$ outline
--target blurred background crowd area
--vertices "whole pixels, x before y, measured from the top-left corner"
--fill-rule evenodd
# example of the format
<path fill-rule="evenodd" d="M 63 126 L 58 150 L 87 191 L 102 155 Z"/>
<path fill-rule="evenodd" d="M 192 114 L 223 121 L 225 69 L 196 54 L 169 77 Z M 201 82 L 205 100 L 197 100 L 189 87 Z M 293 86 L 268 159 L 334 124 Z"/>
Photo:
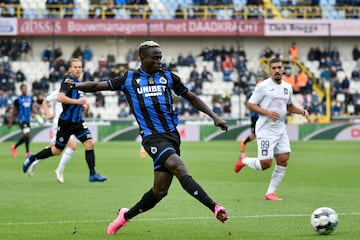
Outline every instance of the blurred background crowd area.
<path fill-rule="evenodd" d="M 181 76 L 184 83 L 212 107 L 214 111 L 225 118 L 234 119 L 248 118 L 249 113 L 245 106 L 246 100 L 253 90 L 257 78 L 268 78 L 267 60 L 275 56 L 283 58 L 286 71 L 283 79 L 293 86 L 295 103 L 308 109 L 312 116 L 322 116 L 329 112 L 332 117 L 343 117 L 360 116 L 360 52 L 355 38 L 324 38 L 320 39 L 288 38 L 284 37 L 258 40 L 244 38 L 237 36 L 237 39 L 206 39 L 185 38 L 181 41 L 184 47 L 178 48 L 179 40 L 169 39 L 160 42 L 164 53 L 163 66 Z M 93 0 L 3 0 L 0 4 L 0 14 L 4 17 L 33 18 L 71 18 L 102 19 L 106 18 L 123 19 L 177 19 L 267 19 L 318 18 L 333 19 L 359 18 L 359 0 L 347 1 L 334 0 L 290 1 L 198 0 L 168 0 L 117 0 L 113 1 Z M 2 36 L 0 40 L 0 113 L 5 122 L 8 111 L 19 92 L 19 85 L 24 82 L 29 86 L 30 92 L 35 98 L 46 96 L 50 91 L 58 88 L 66 70 L 67 62 L 71 57 L 82 58 L 84 69 L 83 81 L 104 81 L 129 69 L 136 69 L 139 65 L 136 47 L 145 38 L 134 38 L 124 39 L 120 37 L 105 39 L 97 37 L 86 38 L 68 37 L 10 37 Z M 86 94 L 92 106 L 88 117 L 95 119 L 123 119 L 130 118 L 130 109 L 122 92 L 98 92 L 93 94 Z M 181 98 L 175 98 L 177 112 L 181 117 L 200 118 L 206 117 L 197 111 Z M 330 102 L 326 97 L 326 86 L 330 87 Z M 121 53 L 116 49 L 121 45 Z"/>
<path fill-rule="evenodd" d="M 226 118 L 233 119 L 245 118 L 250 114 L 245 106 L 246 100 L 253 90 L 258 78 L 263 79 L 268 78 L 267 65 L 269 59 L 275 56 L 283 58 L 285 69 L 283 80 L 288 82 L 294 87 L 294 103 L 308 109 L 313 116 L 325 115 L 327 104 L 324 87 L 330 85 L 330 109 L 332 117 L 341 116 L 360 116 L 360 51 L 357 45 L 353 46 L 352 50 L 348 52 L 341 52 L 336 45 L 329 49 L 325 47 L 313 46 L 308 49 L 299 49 L 296 42 L 289 42 L 287 49 L 272 49 L 269 45 L 258 49 L 258 56 L 249 56 L 246 48 L 231 46 L 206 46 L 196 52 L 189 51 L 185 53 L 181 52 L 175 55 L 169 56 L 164 53 L 163 67 L 177 73 L 190 90 L 197 94 L 212 107 L 215 112 Z M 0 41 L 0 102 L 1 116 L 6 118 L 7 113 L 13 101 L 19 93 L 19 86 L 22 82 L 28 85 L 29 93 L 33 95 L 35 99 L 43 97 L 53 90 L 59 88 L 66 70 L 68 60 L 73 57 L 82 59 L 84 68 L 83 81 L 103 81 L 123 73 L 129 69 L 137 69 L 139 65 L 136 48 L 129 48 L 120 61 L 113 48 L 103 55 L 97 55 L 91 45 L 87 44 L 70 49 L 70 54 L 64 54 L 63 47 L 69 52 L 69 47 L 58 45 L 53 48 L 50 43 L 40 51 L 34 52 L 30 42 L 26 38 L 10 37 L 3 37 Z M 131 113 L 125 97 L 121 92 L 98 92 L 86 94 L 92 106 L 88 117 L 95 119 L 107 119 L 111 120 L 129 118 Z M 175 97 L 176 112 L 182 117 L 199 118 L 205 117 L 193 108 L 185 99 Z M 305 52 L 305 59 L 299 59 L 298 51 Z M 38 107 L 39 115 L 42 109 Z"/>
<path fill-rule="evenodd" d="M 360 12 L 360 0 L 251 0 L 2 0 L 0 3 L 0 13 L 2 17 L 43 18 L 89 18 L 132 19 L 136 18 L 149 19 L 254 19 L 267 19 L 271 18 L 276 19 L 286 18 L 297 19 L 311 18 L 322 19 L 358 19 Z"/>

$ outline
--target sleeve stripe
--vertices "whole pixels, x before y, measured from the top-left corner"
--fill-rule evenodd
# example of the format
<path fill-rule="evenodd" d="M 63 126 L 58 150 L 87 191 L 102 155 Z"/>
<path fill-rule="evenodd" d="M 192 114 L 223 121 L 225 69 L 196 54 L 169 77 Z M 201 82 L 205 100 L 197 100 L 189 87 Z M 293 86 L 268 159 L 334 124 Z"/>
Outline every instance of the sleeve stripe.
<path fill-rule="evenodd" d="M 112 85 L 111 80 L 106 81 L 108 82 L 108 84 L 113 92 L 114 89 L 113 84 Z"/>

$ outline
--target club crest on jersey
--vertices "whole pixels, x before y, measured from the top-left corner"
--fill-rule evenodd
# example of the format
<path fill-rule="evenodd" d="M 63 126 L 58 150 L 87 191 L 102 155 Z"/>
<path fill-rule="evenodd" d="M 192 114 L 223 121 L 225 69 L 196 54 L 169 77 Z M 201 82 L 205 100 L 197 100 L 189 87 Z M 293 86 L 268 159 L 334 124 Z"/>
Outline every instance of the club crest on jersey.
<path fill-rule="evenodd" d="M 154 78 L 150 77 L 148 79 L 148 83 L 150 84 L 154 84 Z"/>
<path fill-rule="evenodd" d="M 160 83 L 162 84 L 166 84 L 167 83 L 167 79 L 166 79 L 163 77 L 162 76 L 159 80 Z"/>
<path fill-rule="evenodd" d="M 284 88 L 284 94 L 288 95 L 286 94 L 288 94 L 288 89 L 286 88 Z"/>
<path fill-rule="evenodd" d="M 261 152 L 262 156 L 267 156 L 268 154 L 268 150 L 266 149 L 262 149 Z"/>
<path fill-rule="evenodd" d="M 151 152 L 152 154 L 156 154 L 157 152 L 157 148 L 155 147 L 151 147 Z"/>

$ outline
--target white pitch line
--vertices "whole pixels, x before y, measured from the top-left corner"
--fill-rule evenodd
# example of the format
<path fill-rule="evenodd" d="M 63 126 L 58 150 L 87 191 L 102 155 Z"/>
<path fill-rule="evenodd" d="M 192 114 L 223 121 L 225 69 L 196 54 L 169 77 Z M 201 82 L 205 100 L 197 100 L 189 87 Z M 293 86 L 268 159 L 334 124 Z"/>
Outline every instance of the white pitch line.
<path fill-rule="evenodd" d="M 86 223 L 93 223 L 106 222 L 110 222 L 113 220 L 81 220 L 79 221 L 54 221 L 32 222 L 16 222 L 0 223 L 0 226 L 24 225 L 38 225 L 59 224 L 63 224 Z M 260 218 L 271 218 L 292 217 L 308 217 L 311 215 L 309 214 L 277 214 L 269 215 L 271 214 L 267 215 L 250 215 L 230 216 L 229 219 L 231 219 Z M 141 222 L 162 221 L 172 221 L 195 220 L 202 220 L 211 219 L 214 217 L 182 217 L 178 218 L 147 218 L 130 220 L 133 222 L 137 221 Z M 345 216 L 360 215 L 360 212 L 355 212 L 351 213 L 338 213 L 339 216 Z"/>

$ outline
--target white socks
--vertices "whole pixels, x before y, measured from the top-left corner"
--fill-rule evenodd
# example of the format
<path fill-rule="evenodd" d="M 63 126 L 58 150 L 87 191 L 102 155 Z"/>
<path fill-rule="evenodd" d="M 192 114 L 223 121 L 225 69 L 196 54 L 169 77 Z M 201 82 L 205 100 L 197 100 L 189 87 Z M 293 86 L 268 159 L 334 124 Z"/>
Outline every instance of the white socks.
<path fill-rule="evenodd" d="M 261 163 L 260 165 L 260 160 L 257 158 L 253 158 L 247 157 L 243 159 L 243 163 L 249 167 L 256 170 L 262 170 Z"/>
<path fill-rule="evenodd" d="M 65 167 L 65 166 L 71 158 L 74 152 L 75 151 L 69 148 L 66 148 L 66 149 L 63 153 L 57 169 L 61 172 L 63 172 Z"/>
<path fill-rule="evenodd" d="M 41 158 L 40 160 L 36 160 L 31 164 L 32 168 L 35 168 L 42 160 Z"/>
<path fill-rule="evenodd" d="M 276 165 L 273 171 L 270 183 L 268 187 L 267 193 L 266 194 L 272 193 L 276 192 L 276 191 L 278 187 L 282 181 L 283 178 L 285 174 L 286 167 L 278 165 Z"/>

